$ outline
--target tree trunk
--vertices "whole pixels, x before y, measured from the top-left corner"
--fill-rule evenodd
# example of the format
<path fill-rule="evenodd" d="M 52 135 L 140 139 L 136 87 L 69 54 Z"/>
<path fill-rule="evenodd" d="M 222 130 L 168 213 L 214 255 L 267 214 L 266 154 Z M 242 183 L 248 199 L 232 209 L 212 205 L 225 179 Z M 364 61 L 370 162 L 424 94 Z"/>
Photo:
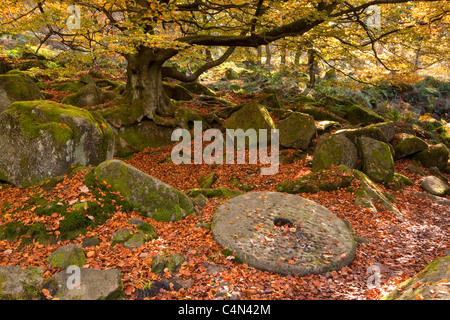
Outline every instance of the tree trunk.
<path fill-rule="evenodd" d="M 281 46 L 281 51 L 280 64 L 284 67 L 286 64 L 287 48 L 287 47 L 285 44 Z"/>
<path fill-rule="evenodd" d="M 297 49 L 296 53 L 295 54 L 294 61 L 294 65 L 298 66 L 300 63 L 300 59 L 302 54 L 302 50 L 301 49 Z"/>
<path fill-rule="evenodd" d="M 261 66 L 262 52 L 262 48 L 263 47 L 259 46 L 257 48 L 257 66 Z"/>
<path fill-rule="evenodd" d="M 271 69 L 271 54 L 270 45 L 266 45 L 265 47 L 266 53 L 266 67 L 268 71 L 269 73 Z"/>
<path fill-rule="evenodd" d="M 316 63 L 315 58 L 315 53 L 314 49 L 309 49 L 308 52 L 308 62 L 309 80 L 309 87 L 312 88 L 314 87 L 316 78 L 315 75 L 315 67 Z"/>
<path fill-rule="evenodd" d="M 155 116 L 165 116 L 169 117 L 174 115 L 174 107 L 164 90 L 162 83 L 162 65 L 168 58 L 166 55 L 156 54 L 149 48 L 139 49 L 138 53 L 127 55 L 126 58 L 128 63 L 127 70 L 127 82 L 123 97 L 123 101 L 135 108 L 142 108 L 142 117 L 146 116 L 150 119 L 154 120 Z"/>

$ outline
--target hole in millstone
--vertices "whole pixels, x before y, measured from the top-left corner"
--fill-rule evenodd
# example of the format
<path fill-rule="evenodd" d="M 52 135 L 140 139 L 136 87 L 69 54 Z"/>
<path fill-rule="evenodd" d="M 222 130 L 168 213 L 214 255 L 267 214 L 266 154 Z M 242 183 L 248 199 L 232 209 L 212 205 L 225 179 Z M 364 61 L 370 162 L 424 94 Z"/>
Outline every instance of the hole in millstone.
<path fill-rule="evenodd" d="M 294 226 L 293 225 L 293 222 L 288 219 L 280 217 L 278 217 L 273 220 L 274 225 L 279 227 L 287 225 L 290 227 Z"/>

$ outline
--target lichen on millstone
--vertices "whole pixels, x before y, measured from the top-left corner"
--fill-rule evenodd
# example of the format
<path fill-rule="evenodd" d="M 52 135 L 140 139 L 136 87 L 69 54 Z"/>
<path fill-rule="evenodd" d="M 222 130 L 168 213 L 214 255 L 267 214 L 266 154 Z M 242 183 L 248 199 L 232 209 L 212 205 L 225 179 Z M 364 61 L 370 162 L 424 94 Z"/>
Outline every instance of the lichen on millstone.
<path fill-rule="evenodd" d="M 111 129 L 102 118 L 82 109 L 49 101 L 22 101 L 11 104 L 8 109 L 0 114 L 0 151 L 0 179 L 22 187 L 41 183 L 49 179 L 65 174 L 72 165 L 96 165 L 103 161 L 113 157 L 114 137 Z"/>
<path fill-rule="evenodd" d="M 147 213 L 148 216 L 158 221 L 165 221 L 163 222 L 176 221 L 182 219 L 189 214 L 193 213 L 194 207 L 192 202 L 188 196 L 175 188 L 159 180 L 120 160 L 108 160 L 97 166 L 94 171 L 95 176 L 101 181 L 105 181 L 111 185 L 111 189 L 119 192 L 132 204 L 138 208 L 143 213 Z"/>
<path fill-rule="evenodd" d="M 234 256 L 241 261 L 259 269 L 284 274 L 296 274 L 302 276 L 313 274 L 319 274 L 334 270 L 338 270 L 351 263 L 355 256 L 356 242 L 352 231 L 348 224 L 336 216 L 326 208 L 314 202 L 296 195 L 274 192 L 253 192 L 241 195 L 230 200 L 220 206 L 214 215 L 212 223 L 212 230 L 214 238 L 223 248 L 233 252 Z M 276 223 L 288 221 L 288 224 L 277 226 Z"/>

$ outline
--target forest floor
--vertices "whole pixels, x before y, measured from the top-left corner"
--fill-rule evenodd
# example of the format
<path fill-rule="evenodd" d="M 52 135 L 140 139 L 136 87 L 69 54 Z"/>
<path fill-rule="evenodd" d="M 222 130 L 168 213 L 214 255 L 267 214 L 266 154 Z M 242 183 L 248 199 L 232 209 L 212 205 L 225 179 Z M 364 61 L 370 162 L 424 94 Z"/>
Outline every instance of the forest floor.
<path fill-rule="evenodd" d="M 212 299 L 222 289 L 240 299 L 378 299 L 397 284 L 414 275 L 433 260 L 449 253 L 450 210 L 448 206 L 439 205 L 431 200 L 418 197 L 413 193 L 422 191 L 419 186 L 422 176 L 410 173 L 406 168 L 411 165 L 409 160 L 396 161 L 396 171 L 412 179 L 415 184 L 400 191 L 387 190 L 396 198 L 396 205 L 406 218 L 400 218 L 391 212 L 379 210 L 378 214 L 354 205 L 354 194 L 341 189 L 336 191 L 300 195 L 325 206 L 337 216 L 350 222 L 356 234 L 369 241 L 358 246 L 355 258 L 351 264 L 338 271 L 304 277 L 277 274 L 259 270 L 225 256 L 222 249 L 214 240 L 211 230 L 198 225 L 211 222 L 214 210 L 227 199 L 212 198 L 198 215 L 191 215 L 180 221 L 167 223 L 156 221 L 137 212 L 125 213 L 118 211 L 104 224 L 71 241 L 81 245 L 83 239 L 96 235 L 100 240 L 99 246 L 84 248 L 87 258 L 85 267 L 101 270 L 115 268 L 120 269 L 127 299 L 141 298 L 137 293 L 148 284 L 164 277 L 169 279 L 175 277 L 190 284 L 178 291 L 161 291 L 154 299 Z M 148 149 L 135 155 L 125 162 L 183 191 L 198 187 L 197 179 L 213 171 L 219 176 L 213 187 L 223 186 L 233 188 L 229 183 L 230 178 L 237 178 L 256 187 L 253 191 L 275 191 L 276 184 L 310 172 L 306 159 L 285 165 L 281 164 L 277 174 L 270 176 L 259 175 L 259 165 L 176 165 L 171 162 L 157 163 L 170 155 L 172 145 L 161 148 Z M 83 190 L 83 178 L 87 170 L 66 177 L 51 188 L 36 187 L 0 189 L 0 205 L 7 202 L 11 211 L 21 206 L 31 197 L 39 192 L 50 199 L 58 197 L 67 202 L 77 199 L 81 202 L 90 195 Z M 44 280 L 62 269 L 49 266 L 46 259 L 54 250 L 70 241 L 44 245 L 34 242 L 30 245 L 20 246 L 20 240 L 8 241 L 3 239 L 0 243 L 0 265 L 36 266 L 44 269 Z M 112 247 L 110 238 L 114 231 L 126 226 L 128 219 L 138 217 L 152 224 L 159 235 L 158 239 L 145 243 L 141 248 L 128 249 L 120 244 Z M 178 253 L 185 257 L 185 262 L 176 273 L 165 272 L 162 276 L 151 273 L 151 255 L 165 252 Z M 18 213 L 17 218 L 25 222 L 46 220 L 46 223 L 57 223 L 57 217 L 35 215 L 32 209 Z M 378 288 L 369 289 L 368 284 L 374 284 L 367 268 L 376 264 L 381 270 L 380 284 Z M 216 272 L 211 272 L 210 266 L 214 266 Z"/>

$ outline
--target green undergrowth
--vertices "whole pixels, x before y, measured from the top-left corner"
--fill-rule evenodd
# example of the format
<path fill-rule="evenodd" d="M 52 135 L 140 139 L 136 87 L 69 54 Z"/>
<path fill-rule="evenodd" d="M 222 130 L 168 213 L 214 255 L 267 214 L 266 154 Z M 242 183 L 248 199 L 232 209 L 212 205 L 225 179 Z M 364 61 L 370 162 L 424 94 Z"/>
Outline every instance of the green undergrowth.
<path fill-rule="evenodd" d="M 43 222 L 36 222 L 29 224 L 29 220 L 35 221 L 39 219 L 26 219 L 27 223 L 24 221 L 11 221 L 0 226 L 0 240 L 7 240 L 12 241 L 21 237 L 21 245 L 26 245 L 36 241 L 42 244 L 53 243 L 59 240 L 75 239 L 77 237 L 86 233 L 88 229 L 92 229 L 105 223 L 113 214 L 119 210 L 123 212 L 130 212 L 134 209 L 131 204 L 120 196 L 118 192 L 111 191 L 108 185 L 102 183 L 97 180 L 92 171 L 85 174 L 84 183 L 89 190 L 88 193 L 93 194 L 96 200 L 81 202 L 81 196 L 75 203 L 70 204 L 59 198 L 50 199 L 50 191 L 62 180 L 51 179 L 43 185 L 36 187 L 36 192 L 30 196 L 26 203 L 12 210 L 10 203 L 3 204 L 1 208 L 8 209 L 12 217 L 24 212 L 31 212 L 38 217 L 53 217 L 61 219 L 58 227 L 54 230 L 54 224 L 50 225 Z"/>

